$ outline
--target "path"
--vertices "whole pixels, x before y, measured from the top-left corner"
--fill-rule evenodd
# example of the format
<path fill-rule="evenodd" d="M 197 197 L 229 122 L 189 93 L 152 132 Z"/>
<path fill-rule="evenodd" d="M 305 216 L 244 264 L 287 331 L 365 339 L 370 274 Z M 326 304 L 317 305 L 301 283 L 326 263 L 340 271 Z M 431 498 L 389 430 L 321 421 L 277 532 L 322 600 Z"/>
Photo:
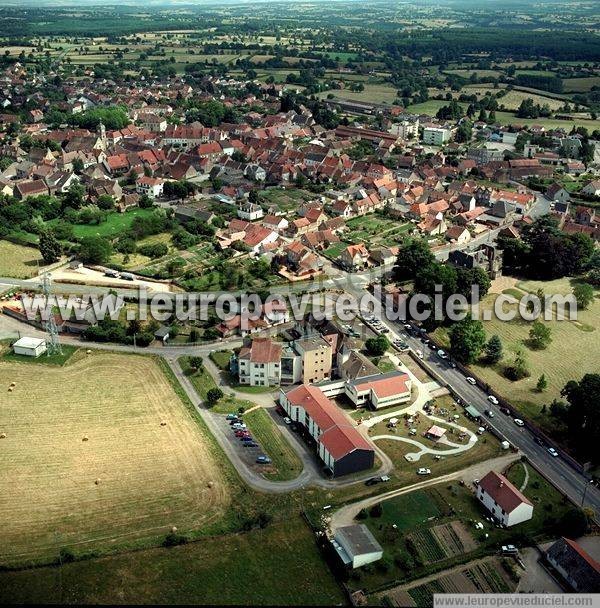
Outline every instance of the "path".
<path fill-rule="evenodd" d="M 367 509 L 378 503 L 388 499 L 441 483 L 462 478 L 468 484 L 474 479 L 480 479 L 492 469 L 499 472 L 505 470 L 507 466 L 519 458 L 517 454 L 512 453 L 507 455 L 473 465 L 465 469 L 434 478 L 430 478 L 426 480 L 376 496 L 371 496 L 357 502 L 344 506 L 332 515 L 330 523 L 331 529 L 353 524 L 356 516 L 362 509 Z"/>
<path fill-rule="evenodd" d="M 529 470 L 526 464 L 523 461 L 522 465 L 524 469 L 525 473 L 525 476 L 523 482 L 520 487 L 519 489 L 522 493 L 523 492 L 527 486 L 529 479 Z"/>

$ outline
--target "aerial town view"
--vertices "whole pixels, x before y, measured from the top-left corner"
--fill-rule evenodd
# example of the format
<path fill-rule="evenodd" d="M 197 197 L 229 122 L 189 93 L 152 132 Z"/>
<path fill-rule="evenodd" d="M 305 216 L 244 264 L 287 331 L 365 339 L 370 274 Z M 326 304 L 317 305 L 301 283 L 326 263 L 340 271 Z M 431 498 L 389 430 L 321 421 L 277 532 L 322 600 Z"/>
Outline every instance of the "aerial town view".
<path fill-rule="evenodd" d="M 275 606 L 600 606 L 600 3 L 596 0 L 306 0 L 0 0 L 0 604 Z"/>

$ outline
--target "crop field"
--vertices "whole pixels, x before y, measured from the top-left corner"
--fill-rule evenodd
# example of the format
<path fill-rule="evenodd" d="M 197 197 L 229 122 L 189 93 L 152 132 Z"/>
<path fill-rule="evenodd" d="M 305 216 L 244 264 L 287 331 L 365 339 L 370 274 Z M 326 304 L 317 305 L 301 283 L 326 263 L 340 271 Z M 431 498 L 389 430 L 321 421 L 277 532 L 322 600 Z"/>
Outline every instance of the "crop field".
<path fill-rule="evenodd" d="M 591 76 L 593 77 L 571 78 L 563 80 L 564 90 L 568 92 L 586 92 L 591 90 L 595 85 L 596 87 L 600 86 L 600 76 Z"/>
<path fill-rule="evenodd" d="M 377 84 L 364 83 L 364 90 L 355 92 L 348 89 L 329 91 L 317 94 L 321 98 L 326 98 L 329 93 L 333 93 L 336 98 L 340 99 L 365 102 L 366 103 L 384 103 L 393 104 L 397 96 L 397 90 L 390 85 L 385 83 Z"/>
<path fill-rule="evenodd" d="M 37 249 L 15 244 L 0 239 L 0 276 L 23 279 L 32 277 L 38 274 L 38 270 L 43 268 L 44 262 Z"/>
<path fill-rule="evenodd" d="M 412 226 L 412 224 L 408 223 L 397 222 L 391 219 L 375 214 L 371 214 L 351 219 L 346 223 L 350 231 L 345 234 L 344 238 L 355 243 L 366 242 L 372 245 L 389 246 L 397 245 L 399 241 Z"/>
<path fill-rule="evenodd" d="M 0 440 L 0 487 L 5 488 L 0 497 L 0 564 L 28 563 L 56 559 L 61 548 L 68 548 L 76 553 L 107 550 L 122 545 L 138 546 L 167 534 L 175 525 L 182 534 L 219 521 L 230 502 L 230 492 L 203 430 L 176 394 L 170 382 L 153 359 L 140 356 L 105 353 L 85 354 L 81 349 L 63 366 L 48 366 L 29 361 L 22 363 L 0 361 L 0 386 L 5 393 L 0 410 L 0 430 L 7 436 Z M 13 381 L 17 385 L 7 394 L 6 389 Z"/>
<path fill-rule="evenodd" d="M 123 213 L 113 212 L 108 215 L 105 221 L 98 224 L 74 224 L 73 229 L 75 237 L 80 238 L 91 236 L 100 236 L 114 238 L 125 232 L 132 224 L 135 217 L 147 217 L 153 213 L 153 209 L 145 209 L 137 208 Z M 47 223 L 51 225 L 56 222 L 53 220 Z"/>

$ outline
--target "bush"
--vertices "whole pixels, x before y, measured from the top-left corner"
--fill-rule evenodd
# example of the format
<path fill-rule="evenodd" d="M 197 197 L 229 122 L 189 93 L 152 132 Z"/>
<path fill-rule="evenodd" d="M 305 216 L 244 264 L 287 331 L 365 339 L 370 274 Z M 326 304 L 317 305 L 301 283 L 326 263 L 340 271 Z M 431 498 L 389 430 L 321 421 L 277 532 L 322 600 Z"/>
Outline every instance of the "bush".
<path fill-rule="evenodd" d="M 69 563 L 75 561 L 76 557 L 74 552 L 70 548 L 62 547 L 59 552 L 59 559 L 60 563 Z"/>
<path fill-rule="evenodd" d="M 224 395 L 222 390 L 216 387 L 212 388 L 207 392 L 206 399 L 207 402 L 210 407 L 214 406 Z"/>
<path fill-rule="evenodd" d="M 374 518 L 378 518 L 382 516 L 383 512 L 382 504 L 378 503 L 374 505 L 373 505 L 370 510 L 369 512 L 370 516 Z"/>
<path fill-rule="evenodd" d="M 163 547 L 172 547 L 180 545 L 186 544 L 188 541 L 187 537 L 181 534 L 179 534 L 172 532 L 167 535 L 162 543 Z"/>

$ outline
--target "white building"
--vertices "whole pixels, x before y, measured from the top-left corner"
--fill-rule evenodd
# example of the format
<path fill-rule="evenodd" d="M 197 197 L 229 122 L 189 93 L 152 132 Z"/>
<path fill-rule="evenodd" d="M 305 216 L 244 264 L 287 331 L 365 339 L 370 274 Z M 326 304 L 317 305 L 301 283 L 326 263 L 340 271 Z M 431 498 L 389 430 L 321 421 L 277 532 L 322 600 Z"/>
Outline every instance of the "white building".
<path fill-rule="evenodd" d="M 252 386 L 272 386 L 280 384 L 281 378 L 281 361 L 282 345 L 274 342 L 267 338 L 255 338 L 252 342 L 251 346 L 242 348 L 239 354 L 238 361 L 238 372 L 240 384 Z"/>
<path fill-rule="evenodd" d="M 13 351 L 15 354 L 29 356 L 37 358 L 47 350 L 45 339 L 30 337 L 22 337 L 13 344 Z"/>
<path fill-rule="evenodd" d="M 151 198 L 155 198 L 163 195 L 164 182 L 162 179 L 145 176 L 141 176 L 136 181 L 136 192 L 141 195 L 146 195 Z"/>
<path fill-rule="evenodd" d="M 332 541 L 332 545 L 345 565 L 354 569 L 379 560 L 383 555 L 383 549 L 365 524 L 358 524 L 356 525 L 345 526 L 336 529 Z"/>
<path fill-rule="evenodd" d="M 477 498 L 492 515 L 497 520 L 505 526 L 512 526 L 531 519 L 533 514 L 533 504 L 501 474 L 491 471 L 479 481 L 477 492 Z"/>
<path fill-rule="evenodd" d="M 254 203 L 246 202 L 239 205 L 237 212 L 237 216 L 241 219 L 248 221 L 252 221 L 263 218 L 264 214 L 263 210 L 260 205 Z"/>
<path fill-rule="evenodd" d="M 449 129 L 434 127 L 425 127 L 423 131 L 423 143 L 427 145 L 442 146 L 450 140 L 451 131 Z"/>

